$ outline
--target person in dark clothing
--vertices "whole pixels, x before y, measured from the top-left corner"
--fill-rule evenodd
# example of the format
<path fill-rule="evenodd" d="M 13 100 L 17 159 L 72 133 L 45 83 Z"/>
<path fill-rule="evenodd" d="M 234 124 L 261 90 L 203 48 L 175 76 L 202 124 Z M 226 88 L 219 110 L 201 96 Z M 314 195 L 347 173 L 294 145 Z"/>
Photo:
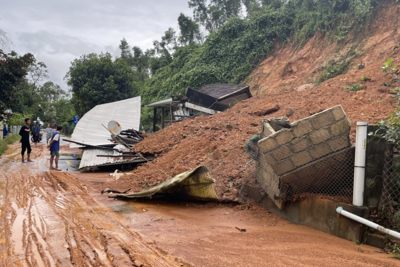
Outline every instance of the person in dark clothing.
<path fill-rule="evenodd" d="M 33 162 L 30 158 L 31 150 L 30 142 L 29 139 L 30 127 L 29 127 L 31 122 L 29 118 L 26 118 L 25 120 L 25 124 L 21 129 L 19 133 L 19 134 L 21 137 L 22 150 L 21 151 L 22 159 L 22 163 Z M 27 151 L 27 160 L 24 160 L 24 156 L 26 149 Z"/>
<path fill-rule="evenodd" d="M 8 134 L 8 130 L 6 125 L 4 125 L 3 128 L 3 138 L 6 138 Z"/>
<path fill-rule="evenodd" d="M 35 148 L 37 145 L 37 144 L 39 141 L 40 127 L 37 123 L 38 122 L 34 121 L 34 125 L 32 129 L 33 135 L 33 140 L 35 144 Z"/>

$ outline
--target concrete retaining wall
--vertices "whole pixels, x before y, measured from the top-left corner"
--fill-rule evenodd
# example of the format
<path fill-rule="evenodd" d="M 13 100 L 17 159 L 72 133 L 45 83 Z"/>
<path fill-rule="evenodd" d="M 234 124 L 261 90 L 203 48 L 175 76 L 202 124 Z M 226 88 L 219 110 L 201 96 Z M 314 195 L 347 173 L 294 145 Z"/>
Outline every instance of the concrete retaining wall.
<path fill-rule="evenodd" d="M 366 227 L 359 223 L 346 217 L 340 215 L 336 213 L 336 208 L 341 205 L 345 210 L 367 219 L 369 212 L 367 207 L 357 207 L 324 199 L 316 198 L 310 198 L 288 203 L 285 205 L 285 209 L 280 210 L 270 198 L 266 197 L 259 204 L 269 211 L 287 220 L 296 224 L 302 225 L 327 233 L 355 242 L 361 242 L 365 241 L 365 235 L 364 235 Z"/>

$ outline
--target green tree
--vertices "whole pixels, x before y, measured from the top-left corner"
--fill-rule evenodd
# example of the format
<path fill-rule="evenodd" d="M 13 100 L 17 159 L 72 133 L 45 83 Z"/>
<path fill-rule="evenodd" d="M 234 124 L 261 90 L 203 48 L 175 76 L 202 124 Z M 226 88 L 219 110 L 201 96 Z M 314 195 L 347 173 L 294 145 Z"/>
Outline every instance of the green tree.
<path fill-rule="evenodd" d="M 131 49 L 133 50 L 132 64 L 134 68 L 135 72 L 135 81 L 143 82 L 144 81 L 149 77 L 150 67 L 150 60 L 151 56 L 149 50 L 148 50 L 144 53 L 141 48 L 135 46 Z"/>
<path fill-rule="evenodd" d="M 138 95 L 138 90 L 134 83 L 133 74 L 132 69 L 126 61 L 119 57 L 113 61 L 112 56 L 108 53 L 103 53 L 98 55 L 94 54 L 85 55 L 73 61 L 68 72 L 65 77 L 73 95 L 72 100 L 74 104 L 75 110 L 80 117 L 96 105 L 121 100 Z"/>
<path fill-rule="evenodd" d="M 50 120 L 47 122 L 61 124 L 66 122 L 69 120 L 73 119 L 74 115 L 75 117 L 75 112 L 74 105 L 71 99 L 67 97 L 63 97 L 63 98 L 53 104 L 52 107 L 54 110 L 55 115 L 52 119 L 54 120 Z"/>
<path fill-rule="evenodd" d="M 150 69 L 153 76 L 157 70 L 170 64 L 173 58 L 172 55 L 178 48 L 178 39 L 175 30 L 170 28 L 163 34 L 165 35 L 161 37 L 161 41 L 154 40 L 153 44 L 154 48 L 148 52 L 151 57 L 150 62 Z"/>
<path fill-rule="evenodd" d="M 193 9 L 193 16 L 195 21 L 204 26 L 207 31 L 211 33 L 216 31 L 224 25 L 230 18 L 239 16 L 239 15 L 242 10 L 242 0 L 211 0 L 208 4 L 208 1 L 204 0 L 188 0 L 189 7 Z"/>
<path fill-rule="evenodd" d="M 128 43 L 125 38 L 123 38 L 120 43 L 119 47 L 121 51 L 121 57 L 129 62 L 130 62 L 131 58 L 132 58 L 132 54 L 130 50 L 130 47 Z"/>
<path fill-rule="evenodd" d="M 41 102 L 45 102 L 52 103 L 56 102 L 63 98 L 67 97 L 67 93 L 63 90 L 62 90 L 60 86 L 50 81 L 48 81 L 41 86 L 39 90 L 39 95 L 41 99 Z"/>
<path fill-rule="evenodd" d="M 203 42 L 203 38 L 200 29 L 199 25 L 189 17 L 184 15 L 182 12 L 178 18 L 178 23 L 180 31 L 180 35 L 179 40 L 180 44 L 184 46 L 187 45 L 195 43 L 201 43 Z"/>
<path fill-rule="evenodd" d="M 28 73 L 28 68 L 35 60 L 34 56 L 30 53 L 20 56 L 14 51 L 8 54 L 7 54 L 0 50 L 0 115 L 4 114 L 4 111 L 8 109 L 15 109 L 20 106 L 18 99 L 18 85 L 22 83 L 25 77 Z"/>

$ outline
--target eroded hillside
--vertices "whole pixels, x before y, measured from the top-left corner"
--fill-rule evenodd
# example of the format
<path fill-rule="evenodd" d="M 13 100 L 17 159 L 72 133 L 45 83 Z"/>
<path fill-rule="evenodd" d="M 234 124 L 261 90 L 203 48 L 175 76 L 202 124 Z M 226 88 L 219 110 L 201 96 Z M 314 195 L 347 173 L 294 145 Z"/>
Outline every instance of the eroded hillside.
<path fill-rule="evenodd" d="M 287 43 L 283 45 L 279 43 L 275 44 L 275 49 L 270 56 L 265 59 L 261 64 L 252 71 L 249 77 L 245 82 L 250 85 L 253 95 L 272 94 L 304 90 L 308 88 L 316 86 L 324 75 L 336 68 L 338 73 L 343 72 L 347 72 L 357 74 L 372 71 L 380 72 L 374 68 L 376 64 L 380 65 L 390 57 L 399 48 L 400 34 L 397 29 L 400 10 L 400 6 L 395 4 L 389 4 L 375 15 L 369 24 L 364 26 L 360 32 L 351 34 L 343 40 L 338 41 L 333 38 L 320 32 L 310 39 L 304 45 Z M 353 82 L 360 82 L 359 77 L 342 77 L 343 85 Z M 357 72 L 358 68 L 367 68 L 360 72 Z M 395 60 L 399 59 L 395 56 Z"/>
<path fill-rule="evenodd" d="M 250 84 L 254 97 L 238 104 L 229 110 L 216 115 L 186 120 L 172 125 L 150 136 L 135 147 L 137 151 L 156 154 L 159 158 L 151 164 L 142 165 L 133 171 L 133 175 L 124 177 L 117 181 L 110 182 L 106 187 L 122 190 L 131 188 L 137 192 L 160 183 L 170 178 L 157 169 L 161 169 L 172 176 L 200 165 L 206 165 L 211 171 L 211 176 L 216 179 L 215 189 L 220 199 L 225 201 L 238 200 L 238 191 L 245 182 L 255 183 L 252 164 L 248 165 L 249 159 L 244 150 L 244 144 L 253 135 L 259 133 L 261 120 L 268 117 L 288 116 L 291 123 L 336 105 L 342 105 L 353 125 L 358 121 L 373 123 L 390 115 L 395 109 L 397 102 L 390 90 L 391 86 L 385 86 L 391 78 L 381 71 L 383 62 L 392 57 L 396 65 L 399 61 L 399 51 L 398 47 L 399 35 L 396 29 L 399 5 L 386 7 L 382 12 L 363 33 L 341 42 L 332 41 L 319 34 L 307 42 L 303 48 L 291 49 L 289 44 L 277 48 L 275 53 L 268 58 L 256 69 L 252 72 Z M 338 62 L 349 61 L 349 70 L 343 74 L 316 85 L 324 70 L 323 66 L 332 60 Z M 343 88 L 358 84 L 362 90 L 355 92 Z M 269 109 L 278 105 L 280 109 L 272 114 L 262 115 Z M 354 126 L 351 133 L 354 139 L 355 130 Z"/>

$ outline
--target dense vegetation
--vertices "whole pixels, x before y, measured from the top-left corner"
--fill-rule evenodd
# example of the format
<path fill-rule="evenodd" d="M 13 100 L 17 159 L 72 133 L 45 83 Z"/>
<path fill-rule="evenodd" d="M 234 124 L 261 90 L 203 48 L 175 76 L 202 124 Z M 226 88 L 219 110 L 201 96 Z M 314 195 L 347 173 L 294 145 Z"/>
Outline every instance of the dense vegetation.
<path fill-rule="evenodd" d="M 218 83 L 237 83 L 244 82 L 253 68 L 273 50 L 275 41 L 289 42 L 295 45 L 301 45 L 317 31 L 324 32 L 328 37 L 342 40 L 348 33 L 357 31 L 370 19 L 376 6 L 393 0 L 381 1 L 373 0 L 194 0 L 189 0 L 188 4 L 193 10 L 193 18 L 182 14 L 178 17 L 179 33 L 170 27 L 160 39 L 153 42 L 153 48 L 143 51 L 139 47 L 135 46 L 131 49 L 127 41 L 123 39 L 120 46 L 122 59 L 132 68 L 134 74 L 132 91 L 132 95 L 141 95 L 143 104 L 162 98 L 167 97 L 173 93 L 182 93 L 188 87 L 197 88 L 205 84 Z M 319 81 L 326 80 L 344 71 L 346 66 L 339 68 L 333 65 Z M 89 83 L 77 85 L 83 89 L 92 91 L 98 89 Z M 148 124 L 151 114 L 144 108 L 142 123 Z M 95 79 L 97 74 L 87 72 L 87 81 Z M 76 66 L 72 65 L 69 73 L 74 73 Z M 111 99 L 102 98 L 103 104 Z M 88 99 L 83 101 L 90 101 L 91 94 L 87 94 Z M 75 109 L 81 110 L 76 102 Z"/>
<path fill-rule="evenodd" d="M 29 53 L 22 56 L 13 51 L 7 54 L 0 50 L 0 122 L 13 125 L 23 125 L 24 118 L 28 117 L 35 121 L 38 117 L 45 123 L 56 123 L 60 124 L 74 117 L 74 110 L 68 93 L 63 90 L 59 86 L 48 80 L 48 73 L 46 65 L 42 62 L 37 62 L 33 55 Z"/>
<path fill-rule="evenodd" d="M 218 83 L 239 83 L 244 81 L 254 67 L 271 52 L 275 41 L 303 43 L 306 39 L 312 37 L 316 31 L 321 31 L 339 40 L 343 39 L 351 30 L 355 31 L 369 19 L 378 0 L 290 0 L 285 3 L 278 1 L 263 1 L 263 5 L 254 5 L 249 4 L 248 15 L 244 18 L 232 17 L 218 30 L 211 33 L 202 45 L 194 44 L 177 48 L 170 64 L 158 69 L 150 79 L 146 80 L 141 89 L 141 94 L 145 103 L 161 98 L 166 97 L 172 93 L 182 92 L 188 87 L 197 88 L 205 84 Z M 143 120 L 149 120 L 149 114 L 145 110 Z"/>
<path fill-rule="evenodd" d="M 138 93 L 135 87 L 133 77 L 134 75 L 130 67 L 122 57 L 113 61 L 110 54 L 89 54 L 73 61 L 70 70 L 67 74 L 68 84 L 71 88 L 73 95 L 72 100 L 77 114 L 81 116 L 97 105 L 107 102 L 112 102 L 132 97 Z"/>

